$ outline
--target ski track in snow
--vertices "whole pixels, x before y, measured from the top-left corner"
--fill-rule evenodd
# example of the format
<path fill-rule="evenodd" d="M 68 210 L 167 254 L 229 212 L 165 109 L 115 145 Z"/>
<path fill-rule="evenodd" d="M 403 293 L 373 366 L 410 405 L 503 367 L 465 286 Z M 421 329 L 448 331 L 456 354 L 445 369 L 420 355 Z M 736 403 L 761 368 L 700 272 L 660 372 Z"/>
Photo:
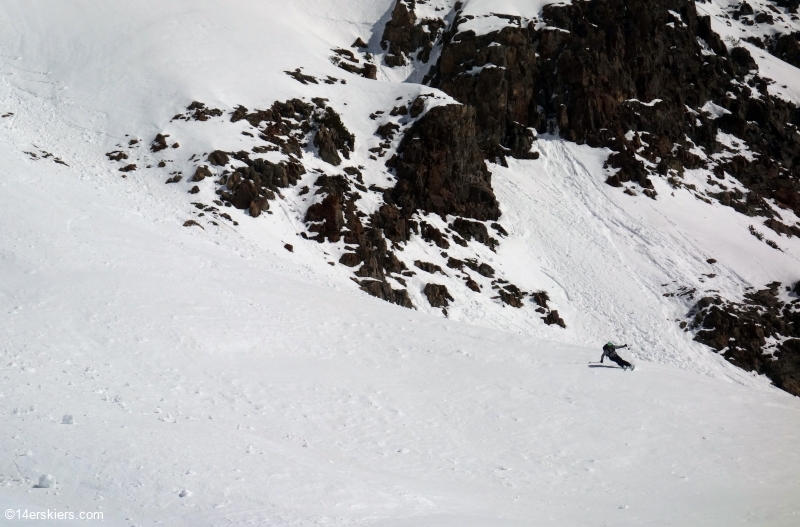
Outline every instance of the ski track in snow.
<path fill-rule="evenodd" d="M 749 220 L 654 181 L 660 199 L 626 196 L 604 184 L 603 153 L 544 136 L 537 141 L 540 160 L 490 167 L 508 232 L 492 264 L 522 287 L 547 289 L 569 329 L 546 327 L 528 313 L 474 299 L 453 320 L 391 306 L 355 291 L 347 270 L 327 266 L 328 246 L 298 240 L 296 203 L 277 202 L 268 220 L 203 231 L 181 227 L 191 207 L 185 189 L 163 184 L 163 173 L 138 169 L 123 180 L 102 155 L 129 132 L 147 141 L 196 89 L 234 105 L 270 85 L 259 101 L 281 100 L 303 88 L 282 74 L 251 73 L 260 87 L 234 91 L 229 76 L 175 97 L 199 79 L 176 66 L 175 79 L 154 81 L 147 63 L 116 61 L 117 47 L 80 82 L 48 67 L 49 53 L 95 57 L 96 50 L 9 46 L 0 65 L 0 113 L 15 113 L 0 120 L 0 225 L 0 325 L 0 509 L 103 510 L 107 525 L 373 525 L 377 526 L 642 525 L 797 525 L 800 484 L 800 409 L 797 400 L 728 365 L 676 328 L 689 303 L 663 296 L 662 283 L 740 293 L 744 285 L 762 286 L 768 279 L 792 279 L 798 252 L 796 241 L 779 239 L 788 253 L 779 255 L 746 233 Z M 325 29 L 290 59 L 317 75 L 326 70 L 329 47 L 347 44 L 392 4 L 303 1 L 291 7 L 289 22 Z M 387 95 L 383 86 L 348 77 L 348 92 L 333 92 L 357 138 L 370 137 L 375 125 L 358 121 L 359 113 L 420 89 L 408 84 Z M 630 342 L 639 363 L 636 373 L 587 366 L 609 337 Z M 214 2 L 175 2 L 172 14 L 192 20 L 229 20 Z M 43 3 L 0 7 L 46 25 L 71 12 L 36 12 Z M 225 139 L 215 131 L 180 138 L 184 146 Z M 204 28 L 223 41 L 237 26 L 208 22 Z M 714 282 L 699 282 L 709 256 L 718 259 Z M 50 152 L 70 165 L 30 159 L 25 151 Z M 139 25 L 151 20 L 145 3 L 126 13 Z M 160 90 L 166 95 L 141 117 L 135 108 Z M 142 79 L 109 80 L 119 69 L 140 68 Z M 113 31 L 88 25 L 100 48 Z M 33 488 L 44 473 L 56 476 L 54 489 Z M 169 52 L 168 39 L 141 56 Z M 94 87 L 92 77 L 105 67 L 112 72 Z M 224 62 L 230 47 L 206 60 Z M 56 525 L 86 522 L 5 522 Z M 410 253 L 431 250 L 410 243 Z M 295 242 L 294 254 L 281 247 Z"/>
<path fill-rule="evenodd" d="M 734 291 L 742 286 L 743 276 L 719 263 L 713 268 L 705 260 L 716 255 L 716 246 L 704 244 L 677 223 L 677 216 L 685 213 L 663 197 L 655 202 L 641 195 L 631 199 L 605 185 L 606 172 L 602 167 L 606 153 L 550 137 L 542 137 L 536 142 L 542 158 L 533 163 L 511 161 L 510 169 L 494 166 L 494 181 L 503 204 L 505 222 L 512 226 L 512 242 L 505 247 L 509 254 L 505 261 L 540 261 L 541 269 L 553 282 L 547 289 L 553 293 L 555 302 L 576 326 L 568 331 L 576 344 L 595 345 L 599 335 L 609 335 L 618 341 L 633 343 L 636 358 L 667 363 L 752 384 L 749 375 L 719 367 L 720 360 L 678 329 L 676 320 L 684 317 L 690 306 L 689 302 L 664 297 L 664 284 L 691 286 L 701 290 L 712 288 L 698 280 L 705 272 L 716 271 L 713 288 Z M 697 201 L 697 208 L 706 207 L 705 213 L 726 215 L 727 211 Z M 657 189 L 663 196 L 671 191 L 658 180 Z M 746 279 L 758 280 L 749 271 Z M 769 253 L 758 247 L 764 257 Z"/>

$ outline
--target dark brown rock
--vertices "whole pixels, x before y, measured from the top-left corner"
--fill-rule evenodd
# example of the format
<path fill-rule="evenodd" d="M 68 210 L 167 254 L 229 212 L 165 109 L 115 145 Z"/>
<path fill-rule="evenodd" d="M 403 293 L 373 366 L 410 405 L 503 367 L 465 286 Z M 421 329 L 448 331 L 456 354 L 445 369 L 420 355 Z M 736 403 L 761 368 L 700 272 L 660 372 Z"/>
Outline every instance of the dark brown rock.
<path fill-rule="evenodd" d="M 384 60 L 387 65 L 394 67 L 406 64 L 407 56 L 415 52 L 419 51 L 417 58 L 423 62 L 428 62 L 435 42 L 446 24 L 440 19 L 424 19 L 418 22 L 415 12 L 415 0 L 398 0 L 392 12 L 391 18 L 385 27 L 381 42 L 381 48 L 388 49 L 388 53 Z"/>
<path fill-rule="evenodd" d="M 319 242 L 326 238 L 331 242 L 338 242 L 341 236 L 341 231 L 344 226 L 344 218 L 340 198 L 335 194 L 329 194 L 319 203 L 313 204 L 306 213 L 305 222 L 321 222 L 308 230 L 319 233 Z"/>
<path fill-rule="evenodd" d="M 481 291 L 480 286 L 471 278 L 469 278 L 465 280 L 465 285 L 470 289 L 475 292 L 480 293 Z"/>
<path fill-rule="evenodd" d="M 157 152 L 163 150 L 167 148 L 166 136 L 161 134 L 157 134 L 151 145 L 151 152 Z"/>
<path fill-rule="evenodd" d="M 213 177 L 210 171 L 207 167 L 203 166 L 198 166 L 193 176 L 189 181 L 195 182 L 199 182 L 208 177 Z"/>
<path fill-rule="evenodd" d="M 398 0 L 395 5 L 390 21 L 386 25 L 381 42 L 381 48 L 389 50 L 389 54 L 385 57 L 386 64 L 390 66 L 397 66 L 404 65 L 406 61 L 404 54 L 411 51 L 411 33 L 415 25 L 416 19 L 414 12 L 414 0 Z"/>
<path fill-rule="evenodd" d="M 342 161 L 337 151 L 332 135 L 324 125 L 319 128 L 314 137 L 313 144 L 319 148 L 319 156 L 326 162 L 332 165 L 336 166 L 340 165 Z"/>
<path fill-rule="evenodd" d="M 340 258 L 339 263 L 348 267 L 355 267 L 359 265 L 361 261 L 357 253 L 344 253 Z"/>
<path fill-rule="evenodd" d="M 121 151 L 114 151 L 105 154 L 109 159 L 111 161 L 119 161 L 123 160 L 128 159 L 129 156 L 125 153 Z"/>
<path fill-rule="evenodd" d="M 475 140 L 474 110 L 468 106 L 448 105 L 433 108 L 410 128 L 403 138 L 398 149 L 400 153 L 396 170 L 398 181 L 392 194 L 395 202 L 403 209 L 404 215 L 409 216 L 416 210 L 435 213 L 444 217 L 449 214 L 484 220 L 496 220 L 500 214 L 498 204 L 491 187 L 491 177 Z"/>
<path fill-rule="evenodd" d="M 363 77 L 373 80 L 377 80 L 377 66 L 373 64 L 365 64 L 360 72 Z"/>
<path fill-rule="evenodd" d="M 293 71 L 283 71 L 288 75 L 296 80 L 302 84 L 306 85 L 311 84 L 318 84 L 317 79 L 313 76 L 302 73 L 301 68 L 297 68 Z"/>
<path fill-rule="evenodd" d="M 231 202 L 234 207 L 244 210 L 247 209 L 251 209 L 251 204 L 255 202 L 260 205 L 263 198 L 260 194 L 258 187 L 253 180 L 244 180 L 239 186 L 234 193 Z M 269 207 L 266 205 L 264 210 Z"/>
<path fill-rule="evenodd" d="M 640 155 L 658 166 L 660 175 L 706 166 L 706 162 L 688 151 L 696 145 L 715 153 L 722 147 L 716 141 L 717 129 L 737 136 L 761 154 L 752 160 L 718 161 L 718 168 L 728 172 L 759 196 L 791 195 L 800 189 L 800 182 L 788 175 L 800 171 L 800 113 L 791 105 L 768 94 L 768 82 L 757 75 L 746 78 L 756 66 L 746 48 L 735 48 L 729 53 L 721 40 L 711 29 L 710 17 L 698 17 L 694 3 L 688 0 L 596 0 L 565 5 L 552 4 L 544 6 L 539 30 L 533 24 L 523 27 L 510 25 L 503 30 L 479 36 L 458 30 L 459 16 L 445 39 L 440 60 L 429 78 L 431 84 L 476 109 L 476 138 L 486 157 L 502 163 L 505 155 L 528 156 L 531 139 L 528 128 L 559 133 L 567 139 L 595 147 L 605 146 L 617 153 L 609 159 L 608 166 L 619 169 L 607 182 L 620 187 L 629 180 L 651 189 L 650 171 L 633 153 L 645 145 Z M 742 213 L 771 215 L 765 205 L 731 198 L 731 206 Z M 791 55 L 797 47 L 793 35 L 774 41 L 775 53 Z M 731 112 L 715 120 L 698 111 L 709 100 Z M 648 132 L 648 145 L 629 144 L 624 135 L 629 131 Z M 703 54 L 702 41 L 717 54 Z M 800 201 L 786 207 L 800 213 Z M 753 98 L 751 89 L 760 93 Z"/>
<path fill-rule="evenodd" d="M 372 225 L 377 228 L 382 229 L 385 237 L 394 242 L 398 243 L 407 241 L 410 236 L 409 223 L 401 214 L 397 207 L 392 204 L 383 204 L 371 218 Z"/>
<path fill-rule="evenodd" d="M 742 47 L 734 47 L 730 52 L 730 56 L 733 61 L 744 68 L 748 70 L 753 70 L 757 69 L 757 65 L 747 49 Z"/>
<path fill-rule="evenodd" d="M 207 158 L 210 164 L 216 166 L 226 166 L 230 162 L 230 158 L 226 152 L 219 150 L 215 150 L 209 154 Z"/>
<path fill-rule="evenodd" d="M 244 118 L 248 111 L 246 107 L 239 105 L 234 110 L 231 114 L 230 122 L 238 122 Z"/>
<path fill-rule="evenodd" d="M 444 234 L 437 228 L 424 221 L 420 223 L 420 236 L 426 241 L 435 243 L 439 247 L 443 249 L 448 249 L 450 246 L 449 242 Z"/>
<path fill-rule="evenodd" d="M 267 210 L 269 206 L 268 201 L 258 199 L 260 200 L 255 200 L 251 201 L 248 210 L 251 217 L 256 217 L 260 216 L 263 210 Z"/>
<path fill-rule="evenodd" d="M 194 101 L 186 108 L 189 113 L 186 119 L 193 119 L 197 121 L 206 121 L 213 117 L 219 117 L 223 115 L 222 111 L 218 109 L 205 107 L 207 106 L 203 102 Z M 182 116 L 176 116 L 177 118 Z"/>
<path fill-rule="evenodd" d="M 451 257 L 448 258 L 447 266 L 450 268 L 459 270 L 463 269 L 464 265 L 464 261 Z"/>
<path fill-rule="evenodd" d="M 344 125 L 339 114 L 329 107 L 316 119 L 319 127 L 314 138 L 314 145 L 320 149 L 320 158 L 337 167 L 341 162 L 340 152 L 345 159 L 349 159 L 350 153 L 353 150 L 355 138 Z"/>
<path fill-rule="evenodd" d="M 440 266 L 434 264 L 429 262 L 425 262 L 418 260 L 413 263 L 416 267 L 430 274 L 438 273 L 446 276 L 446 273 L 442 270 Z"/>
<path fill-rule="evenodd" d="M 484 224 L 477 222 L 468 220 L 461 218 L 456 218 L 450 226 L 455 231 L 467 241 L 473 240 L 473 239 L 487 246 L 493 250 L 497 247 L 498 241 L 490 236 Z"/>
<path fill-rule="evenodd" d="M 546 315 L 543 319 L 546 325 L 551 325 L 555 324 L 561 326 L 562 328 L 566 328 L 566 325 L 564 321 L 559 315 L 557 310 L 553 310 Z"/>
<path fill-rule="evenodd" d="M 369 79 L 376 80 L 377 78 L 377 66 L 370 63 L 360 64 L 353 64 L 345 60 L 343 60 L 339 57 L 333 57 L 331 60 L 335 65 L 344 70 L 364 77 Z"/>
<path fill-rule="evenodd" d="M 457 40 L 452 40 L 444 46 L 438 65 L 438 71 L 432 83 L 456 99 L 475 108 L 476 130 L 476 140 L 488 157 L 495 158 L 506 154 L 522 158 L 528 157 L 534 137 L 527 127 L 541 127 L 545 121 L 538 111 L 534 101 L 536 95 L 537 53 L 536 43 L 528 29 L 508 27 L 499 32 L 477 37 L 472 32 L 460 33 Z"/>
<path fill-rule="evenodd" d="M 502 302 L 512 307 L 519 308 L 523 307 L 522 296 L 517 288 L 517 291 L 505 289 L 499 289 L 498 294 Z"/>
<path fill-rule="evenodd" d="M 546 291 L 540 291 L 538 292 L 531 293 L 531 299 L 539 306 L 545 309 L 549 309 L 548 306 L 549 296 Z"/>
<path fill-rule="evenodd" d="M 491 227 L 500 235 L 504 237 L 508 236 L 508 232 L 498 223 L 495 222 L 491 224 Z"/>
<path fill-rule="evenodd" d="M 461 269 L 465 266 L 482 275 L 490 278 L 494 277 L 495 272 L 493 268 L 487 264 L 478 262 L 477 260 L 468 258 L 464 261 L 450 257 L 448 260 L 447 267 L 455 269 Z"/>
<path fill-rule="evenodd" d="M 429 302 L 432 307 L 446 308 L 453 299 L 453 298 L 449 293 L 446 286 L 442 285 L 427 283 L 423 291 Z"/>
<path fill-rule="evenodd" d="M 766 48 L 771 54 L 784 61 L 796 67 L 800 67 L 800 32 L 793 32 L 791 33 L 774 35 L 767 40 Z"/>
<path fill-rule="evenodd" d="M 416 118 L 421 115 L 425 108 L 425 101 L 426 97 L 420 96 L 414 100 L 409 110 L 409 113 L 412 118 Z"/>
<path fill-rule="evenodd" d="M 401 106 L 394 107 L 390 112 L 390 116 L 403 116 L 408 114 L 408 107 L 404 105 L 399 105 Z"/>
<path fill-rule="evenodd" d="M 408 308 L 413 308 L 413 305 L 405 289 L 395 290 L 387 283 L 383 281 L 371 280 L 365 280 L 360 283 L 360 288 L 370 295 L 395 304 Z"/>
<path fill-rule="evenodd" d="M 384 139 L 389 139 L 393 138 L 395 133 L 400 127 L 396 123 L 388 122 L 384 124 L 379 126 L 375 134 Z"/>

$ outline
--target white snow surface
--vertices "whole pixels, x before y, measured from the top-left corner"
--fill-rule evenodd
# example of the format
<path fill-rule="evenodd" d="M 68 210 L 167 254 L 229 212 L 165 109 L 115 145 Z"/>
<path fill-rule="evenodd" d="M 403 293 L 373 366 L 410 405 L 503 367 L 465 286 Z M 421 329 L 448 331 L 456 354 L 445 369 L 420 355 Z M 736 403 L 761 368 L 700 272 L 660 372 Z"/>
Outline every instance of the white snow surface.
<path fill-rule="evenodd" d="M 509 236 L 483 258 L 524 290 L 547 290 L 568 327 L 545 326 L 531 306 L 512 310 L 489 297 L 468 292 L 455 277 L 440 277 L 456 299 L 447 319 L 423 300 L 421 276 L 409 284 L 416 311 L 385 304 L 358 291 L 347 268 L 327 265 L 343 247 L 302 240 L 298 235 L 306 203 L 294 188 L 272 204 L 274 214 L 255 219 L 233 210 L 239 226 L 203 224 L 188 202 L 213 197 L 210 185 L 190 198 L 187 183 L 164 185 L 165 171 L 141 168 L 124 178 L 103 155 L 134 136 L 148 142 L 161 131 L 182 145 L 166 154 L 187 174 L 190 154 L 251 147 L 240 122 L 169 123 L 192 99 L 229 111 L 238 104 L 257 109 L 290 98 L 327 97 L 356 137 L 356 156 L 368 184 L 390 185 L 381 161 L 368 160 L 368 148 L 378 143 L 369 113 L 432 92 L 431 105 L 453 102 L 447 96 L 418 84 L 366 81 L 330 64 L 331 51 L 361 37 L 372 42 L 391 12 L 392 1 L 80 1 L 33 1 L 0 3 L 0 116 L 0 259 L 0 509 L 102 511 L 107 525 L 369 525 L 394 526 L 625 525 L 794 526 L 800 521 L 800 402 L 728 364 L 677 327 L 692 300 L 663 294 L 694 289 L 738 298 L 746 287 L 797 280 L 800 243 L 758 227 L 784 251 L 774 250 L 748 233 L 752 220 L 655 179 L 659 200 L 626 195 L 605 185 L 604 152 L 542 135 L 535 146 L 541 159 L 489 166 Z M 638 367 L 633 373 L 591 364 L 609 339 L 628 343 Z M 464 8 L 533 17 L 541 7 L 535 2 L 473 2 Z M 347 84 L 303 86 L 282 72 L 299 67 L 308 75 L 346 79 Z M 436 252 L 416 238 L 398 257 L 444 264 Z M 704 171 L 687 171 L 686 182 L 706 186 Z M 181 227 L 189 217 L 199 220 L 205 229 Z M 5 522 L 63 526 L 68 521 Z"/>

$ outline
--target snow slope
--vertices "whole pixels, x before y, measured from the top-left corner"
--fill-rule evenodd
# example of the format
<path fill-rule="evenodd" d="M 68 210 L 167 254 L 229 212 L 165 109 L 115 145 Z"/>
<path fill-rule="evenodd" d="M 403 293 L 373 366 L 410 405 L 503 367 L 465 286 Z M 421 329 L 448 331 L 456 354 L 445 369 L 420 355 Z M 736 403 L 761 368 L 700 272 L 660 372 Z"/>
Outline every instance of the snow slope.
<path fill-rule="evenodd" d="M 10 149 L 4 136 L 3 256 L 2 420 L 0 480 L 4 507 L 103 512 L 109 525 L 144 525 L 157 521 L 171 525 L 585 525 L 728 525 L 746 520 L 755 525 L 795 525 L 798 513 L 800 408 L 793 397 L 773 390 L 762 391 L 663 365 L 643 364 L 633 373 L 586 364 L 598 358 L 597 350 L 538 340 L 441 319 L 301 281 L 281 270 L 277 255 L 232 254 L 226 246 L 173 224 L 152 221 L 159 203 L 76 179 L 68 168 L 32 164 Z M 31 488 L 42 474 L 55 475 L 57 490 Z M 64 414 L 74 417 L 73 425 L 61 424 Z M 49 191 L 36 187 L 46 177 Z"/>
<path fill-rule="evenodd" d="M 328 97 L 357 139 L 356 155 L 374 183 L 387 182 L 384 172 L 366 156 L 375 124 L 367 114 L 430 89 L 417 85 L 371 81 L 347 74 L 330 64 L 330 50 L 380 31 L 392 2 L 103 2 L 69 1 L 55 7 L 49 2 L 4 3 L 0 8 L 0 116 L 0 150 L 0 262 L 0 315 L 5 331 L 0 346 L 0 505 L 4 508 L 103 510 L 110 525 L 425 525 L 786 525 L 798 523 L 800 406 L 795 399 L 731 367 L 676 327 L 690 302 L 662 295 L 682 288 L 717 289 L 732 295 L 772 280 L 796 281 L 798 241 L 780 238 L 781 255 L 749 235 L 747 219 L 680 190 L 669 201 L 627 196 L 603 184 L 602 152 L 541 136 L 539 160 L 491 168 L 508 236 L 491 263 L 521 286 L 546 289 L 568 323 L 567 330 L 544 325 L 529 307 L 514 311 L 486 298 L 463 296 L 446 320 L 424 305 L 412 312 L 365 296 L 352 285 L 349 270 L 327 264 L 336 248 L 299 239 L 303 201 L 290 192 L 269 217 L 236 216 L 240 227 L 183 228 L 193 211 L 186 185 L 163 185 L 164 172 L 140 169 L 123 179 L 103 155 L 130 136 L 149 140 L 158 132 L 168 132 L 183 145 L 174 152 L 174 168 L 189 170 L 189 154 L 249 144 L 232 122 L 193 127 L 168 120 L 194 99 L 229 110 L 238 104 L 259 108 L 292 97 Z M 599 358 L 597 344 L 611 338 L 629 341 L 641 366 L 631 373 L 586 364 Z M 346 78 L 346 85 L 301 85 L 282 72 L 297 67 L 314 76 Z M 406 256 L 436 259 L 430 249 L 414 240 Z M 57 489 L 32 488 L 43 473 L 56 476 Z"/>

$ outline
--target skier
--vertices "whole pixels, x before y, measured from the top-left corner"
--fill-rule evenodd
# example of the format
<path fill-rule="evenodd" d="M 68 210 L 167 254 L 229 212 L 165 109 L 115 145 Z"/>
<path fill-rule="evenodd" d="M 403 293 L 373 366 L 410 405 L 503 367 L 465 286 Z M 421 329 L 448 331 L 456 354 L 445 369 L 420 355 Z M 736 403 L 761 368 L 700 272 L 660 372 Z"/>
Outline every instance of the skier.
<path fill-rule="evenodd" d="M 614 362 L 620 366 L 626 371 L 629 367 L 632 371 L 634 369 L 633 365 L 623 359 L 616 353 L 616 349 L 627 348 L 627 344 L 620 346 L 616 346 L 613 342 L 609 342 L 603 346 L 603 354 L 601 357 L 600 363 L 602 364 L 605 357 L 607 356 L 610 360 Z"/>

